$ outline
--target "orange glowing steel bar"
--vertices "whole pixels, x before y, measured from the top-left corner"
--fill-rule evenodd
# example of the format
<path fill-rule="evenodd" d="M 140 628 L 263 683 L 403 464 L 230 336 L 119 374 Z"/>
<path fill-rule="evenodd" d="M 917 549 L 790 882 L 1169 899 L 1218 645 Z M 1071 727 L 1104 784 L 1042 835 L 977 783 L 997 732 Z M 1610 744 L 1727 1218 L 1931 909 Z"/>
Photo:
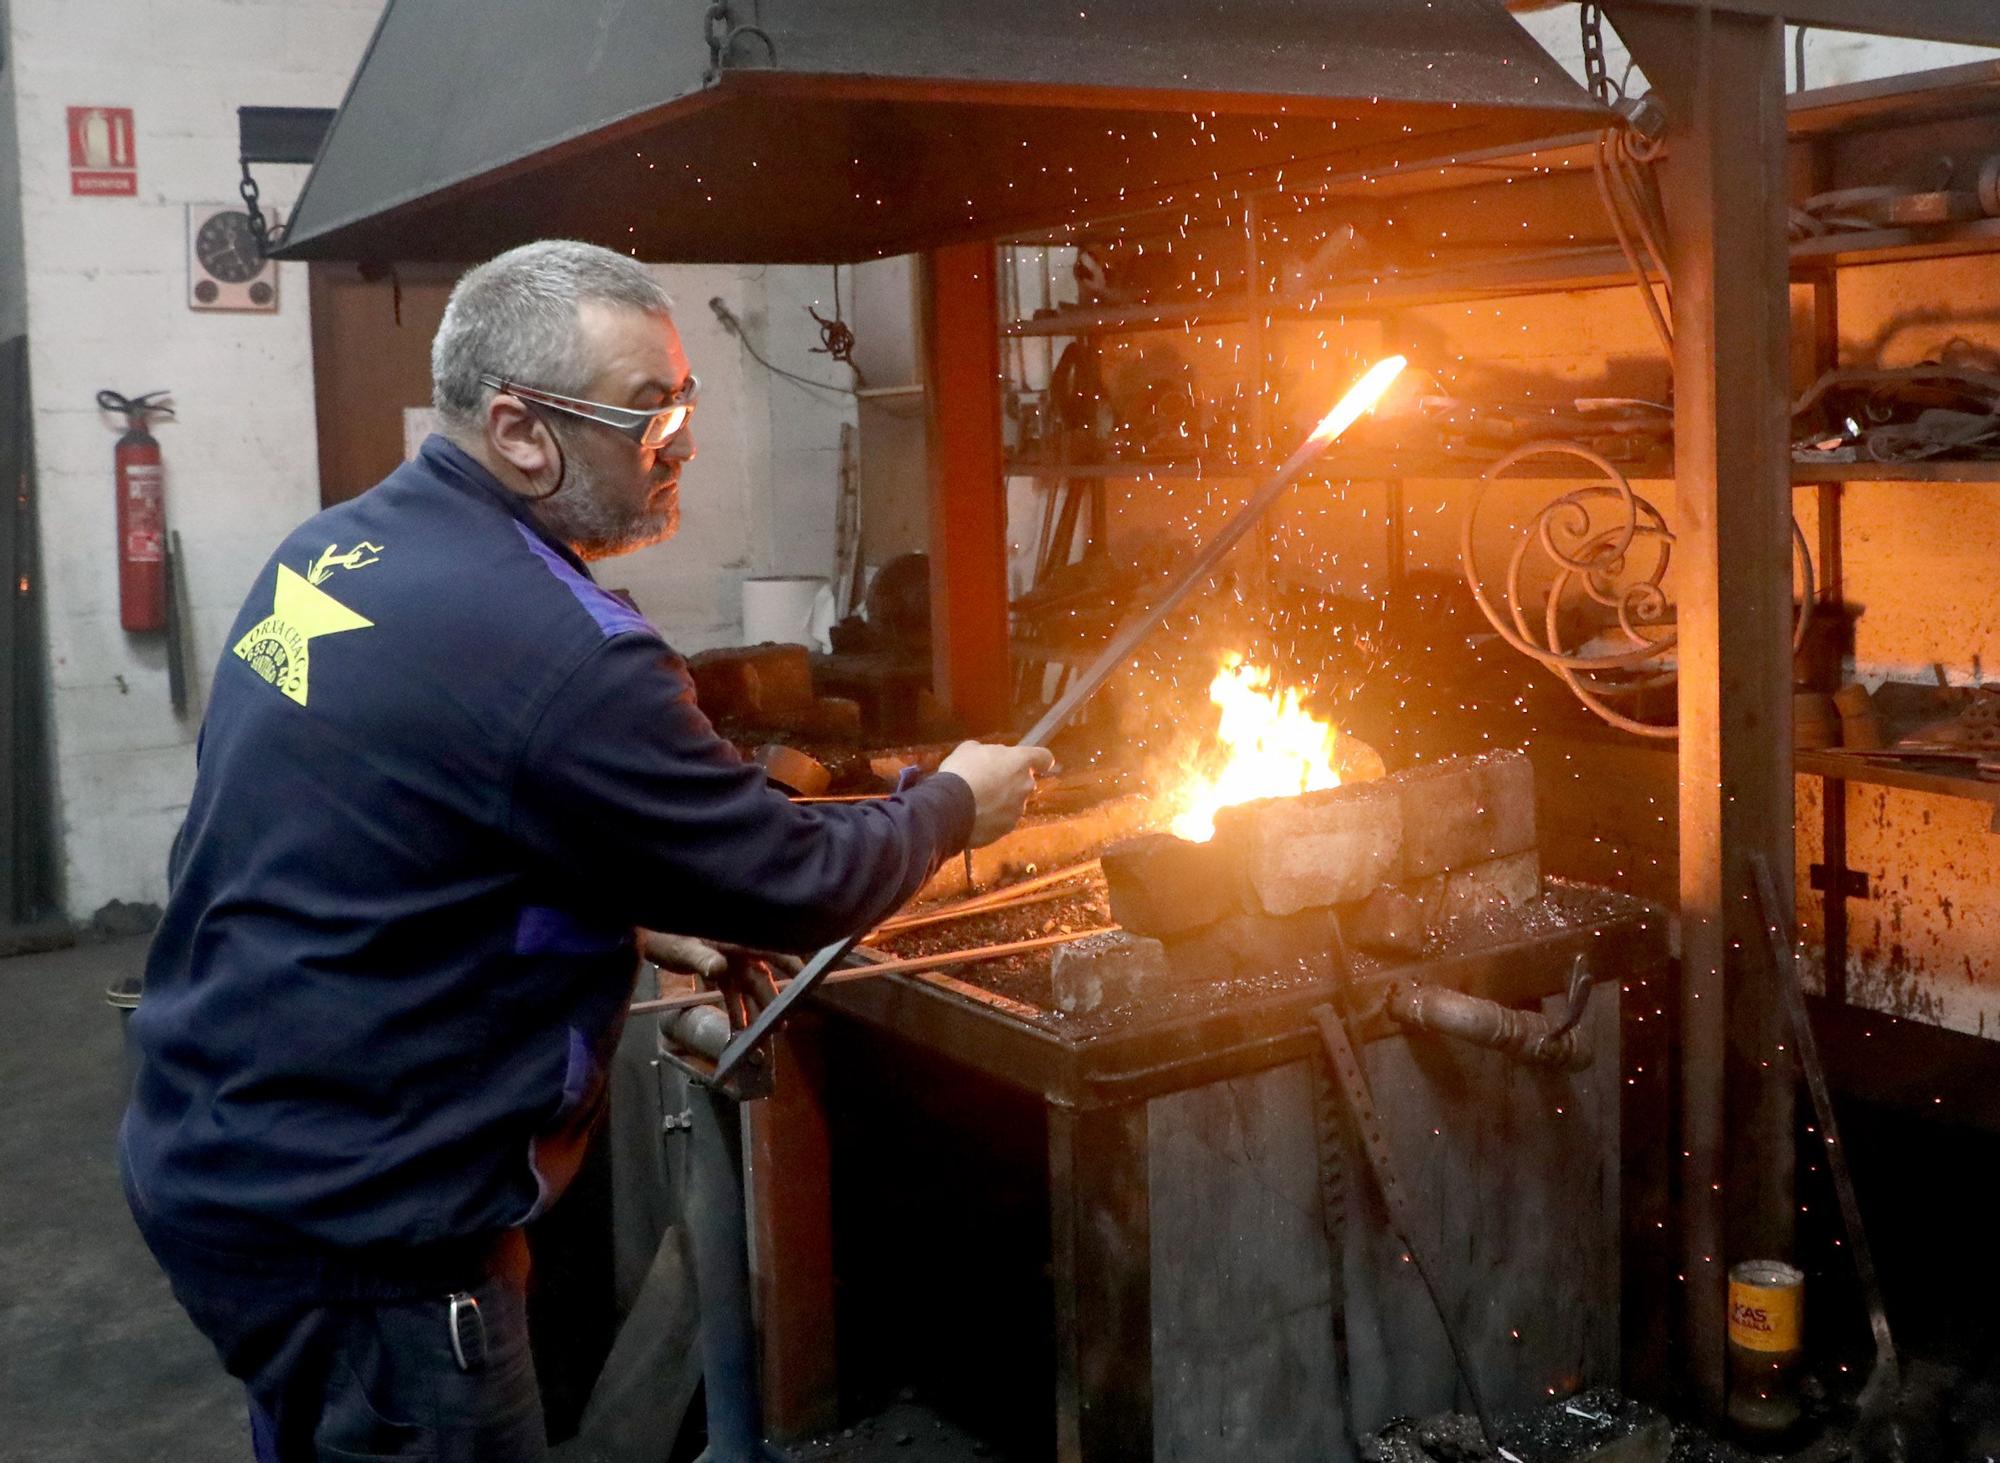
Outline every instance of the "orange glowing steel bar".
<path fill-rule="evenodd" d="M 1346 394 L 1277 471 L 1199 552 L 1162 598 L 1124 625 L 1100 654 L 1016 745 L 1043 745 L 1087 701 L 1155 628 L 1211 573 L 1225 555 L 1271 507 L 1286 488 L 1343 433 L 1372 408 L 1408 362 L 1398 354 L 1375 364 Z M 821 949 L 770 1005 L 732 1039 L 717 1061 L 715 1080 L 726 1078 L 750 1053 L 791 1006 L 813 988 L 852 951 L 859 935 Z"/>
<path fill-rule="evenodd" d="M 1376 363 L 1341 399 L 1318 425 L 1308 439 L 1308 443 L 1324 448 L 1336 440 L 1362 416 L 1371 410 L 1407 365 L 1406 357 L 1393 355 Z"/>
<path fill-rule="evenodd" d="M 1377 363 L 1351 388 L 1271 478 L 1262 483 L 1242 509 L 1204 546 L 1163 597 L 1120 629 L 1108 646 L 1021 740 L 1021 745 L 1043 745 L 1083 704 L 1151 631 L 1200 584 L 1297 477 L 1358 419 L 1373 407 L 1408 362 L 1398 354 Z"/>

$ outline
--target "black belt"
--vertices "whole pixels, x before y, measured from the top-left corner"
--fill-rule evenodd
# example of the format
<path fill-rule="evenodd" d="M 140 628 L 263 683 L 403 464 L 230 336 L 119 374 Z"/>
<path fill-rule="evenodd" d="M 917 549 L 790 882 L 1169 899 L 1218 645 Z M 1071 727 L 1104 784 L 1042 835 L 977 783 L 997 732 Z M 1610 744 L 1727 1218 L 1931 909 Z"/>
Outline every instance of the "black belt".
<path fill-rule="evenodd" d="M 472 1290 L 496 1274 L 525 1274 L 525 1240 L 519 1230 L 510 1229 L 417 1244 L 381 1244 L 349 1248 L 323 1247 L 244 1247 L 216 1244 L 147 1224 L 141 1228 L 149 1245 L 168 1272 L 194 1272 L 210 1283 L 227 1288 L 276 1287 L 311 1303 L 374 1302 L 448 1296 Z"/>

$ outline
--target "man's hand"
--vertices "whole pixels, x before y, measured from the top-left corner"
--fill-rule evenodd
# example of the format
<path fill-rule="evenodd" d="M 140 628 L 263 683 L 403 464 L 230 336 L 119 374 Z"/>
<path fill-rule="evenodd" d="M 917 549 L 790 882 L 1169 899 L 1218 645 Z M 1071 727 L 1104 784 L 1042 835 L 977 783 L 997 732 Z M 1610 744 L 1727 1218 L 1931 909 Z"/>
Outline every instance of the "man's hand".
<path fill-rule="evenodd" d="M 641 956 L 657 967 L 662 996 L 667 995 L 671 976 L 695 976 L 712 983 L 726 972 L 728 959 L 723 950 L 711 943 L 689 937 L 642 930 L 640 936 Z"/>
<path fill-rule="evenodd" d="M 639 941 L 643 957 L 656 966 L 660 996 L 675 995 L 683 986 L 677 977 L 694 976 L 720 991 L 735 1026 L 742 1027 L 777 996 L 773 974 L 795 975 L 803 964 L 797 957 L 759 952 L 725 943 L 642 930 Z"/>
<path fill-rule="evenodd" d="M 976 810 L 970 845 L 977 847 L 993 842 L 1017 825 L 1038 775 L 1053 767 L 1053 753 L 1041 747 L 1016 748 L 966 741 L 945 758 L 938 771 L 960 776 L 972 790 Z"/>

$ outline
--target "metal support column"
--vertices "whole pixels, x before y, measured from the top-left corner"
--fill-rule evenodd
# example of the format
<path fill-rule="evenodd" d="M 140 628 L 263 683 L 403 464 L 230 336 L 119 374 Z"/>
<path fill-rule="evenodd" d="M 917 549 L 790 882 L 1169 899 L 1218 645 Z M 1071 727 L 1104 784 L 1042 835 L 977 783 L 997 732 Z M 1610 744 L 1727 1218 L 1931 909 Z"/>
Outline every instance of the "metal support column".
<path fill-rule="evenodd" d="M 923 256 L 922 295 L 930 461 L 930 562 L 934 691 L 969 732 L 1003 727 L 1010 712 L 1011 689 L 1004 463 L 996 251 L 989 242 L 945 246 Z"/>
<path fill-rule="evenodd" d="M 1669 109 L 1661 177 L 1673 287 L 1677 485 L 1676 593 L 1679 629 L 1679 799 L 1684 1059 L 1682 1181 L 1686 1356 L 1695 1399 L 1713 1417 L 1725 1406 L 1725 1272 L 1735 1258 L 1790 1257 L 1793 1226 L 1793 1089 L 1788 1062 L 1773 1057 L 1787 1036 L 1768 940 L 1754 890 L 1750 855 L 1762 854 L 1785 901 L 1793 892 L 1792 633 L 1789 452 L 1789 332 L 1783 24 L 1778 18 L 1685 11 L 1629 0 L 1606 8 Z M 1790 903 L 1774 915 L 1791 938 Z"/>

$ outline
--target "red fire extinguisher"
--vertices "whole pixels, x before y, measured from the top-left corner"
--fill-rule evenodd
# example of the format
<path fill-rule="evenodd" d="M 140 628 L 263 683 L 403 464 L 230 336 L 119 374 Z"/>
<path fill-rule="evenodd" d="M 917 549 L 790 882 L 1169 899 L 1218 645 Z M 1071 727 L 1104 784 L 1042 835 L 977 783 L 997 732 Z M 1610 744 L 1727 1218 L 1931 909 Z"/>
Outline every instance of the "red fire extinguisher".
<path fill-rule="evenodd" d="M 171 393 L 163 389 L 130 399 L 113 390 L 99 390 L 96 402 L 102 410 L 123 414 L 128 426 L 115 445 L 116 509 L 121 625 L 127 631 L 158 631 L 166 628 L 167 578 L 163 464 L 159 441 L 146 429 L 149 417 L 173 417 L 173 409 L 160 401 Z"/>

